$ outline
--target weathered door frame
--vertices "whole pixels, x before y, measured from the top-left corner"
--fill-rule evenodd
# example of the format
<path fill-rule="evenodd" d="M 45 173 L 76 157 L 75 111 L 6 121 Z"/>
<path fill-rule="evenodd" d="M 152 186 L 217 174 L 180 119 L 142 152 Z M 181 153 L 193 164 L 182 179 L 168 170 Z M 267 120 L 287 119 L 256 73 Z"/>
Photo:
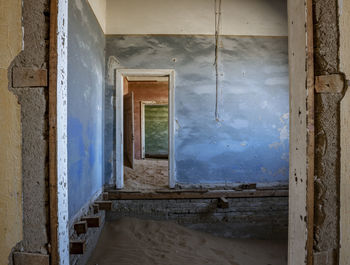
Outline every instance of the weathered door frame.
<path fill-rule="evenodd" d="M 289 232 L 288 261 L 289 265 L 312 265 L 313 219 L 313 212 L 314 142 L 314 84 L 313 61 L 313 39 L 312 0 L 288 0 L 289 53 L 290 83 L 290 161 L 289 216 Z M 51 264 L 69 265 L 68 201 L 67 164 L 67 46 L 68 24 L 68 0 L 51 0 L 50 15 L 50 62 L 49 85 L 49 170 L 50 214 L 50 248 Z M 170 76 L 174 86 L 174 70 L 158 70 Z M 131 74 L 141 74 L 134 70 L 129 70 Z M 175 171 L 174 164 L 171 164 L 172 175 Z M 174 103 L 170 109 L 174 116 Z M 117 82 L 121 83 L 121 71 Z M 172 123 L 171 132 L 174 132 L 174 124 Z M 171 146 L 174 152 L 174 141 Z M 171 98 L 174 99 L 174 94 L 170 94 Z M 172 185 L 176 184 L 173 179 Z"/>
<path fill-rule="evenodd" d="M 116 143 L 116 185 L 117 189 L 122 189 L 124 185 L 123 153 L 123 101 L 124 81 L 124 77 L 169 77 L 168 85 L 169 89 L 168 91 L 169 119 L 169 124 L 168 128 L 169 132 L 169 152 L 168 163 L 169 185 L 170 189 L 175 187 L 175 143 L 174 139 L 175 133 L 175 73 L 174 69 L 117 69 L 116 72 Z"/>
<path fill-rule="evenodd" d="M 68 211 L 68 178 L 67 161 L 68 157 L 67 146 L 67 76 L 68 28 L 68 0 L 50 0 L 50 37 L 49 60 L 49 195 L 50 239 L 50 265 L 67 265 L 70 263 L 69 256 L 69 237 L 68 224 L 69 220 Z"/>
<path fill-rule="evenodd" d="M 161 106 L 168 105 L 168 102 L 161 103 L 163 102 L 159 101 L 141 101 L 141 107 L 140 105 L 141 111 L 141 158 L 144 159 L 145 159 L 145 106 L 148 105 L 152 105 Z M 168 137 L 169 139 L 169 135 L 168 133 Z M 169 132 L 169 127 L 168 130 Z"/>

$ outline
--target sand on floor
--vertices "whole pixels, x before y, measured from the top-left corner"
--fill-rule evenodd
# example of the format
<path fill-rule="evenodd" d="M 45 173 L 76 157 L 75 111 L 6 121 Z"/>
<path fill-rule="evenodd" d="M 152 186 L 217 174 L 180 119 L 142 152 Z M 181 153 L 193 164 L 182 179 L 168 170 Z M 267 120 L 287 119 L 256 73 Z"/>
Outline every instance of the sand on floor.
<path fill-rule="evenodd" d="M 229 239 L 217 237 L 201 232 L 188 229 L 172 222 L 160 221 L 141 220 L 132 218 L 123 218 L 118 221 L 106 223 L 96 248 L 87 265 L 111 265 L 115 264 L 122 265 L 199 265 L 207 264 L 218 265 L 283 265 L 287 264 L 287 241 L 281 241 L 252 240 L 242 239 Z"/>
<path fill-rule="evenodd" d="M 143 191 L 161 189 L 168 188 L 168 160 L 162 159 L 145 159 L 143 160 L 134 160 L 134 169 L 124 166 L 124 190 L 139 191 Z"/>

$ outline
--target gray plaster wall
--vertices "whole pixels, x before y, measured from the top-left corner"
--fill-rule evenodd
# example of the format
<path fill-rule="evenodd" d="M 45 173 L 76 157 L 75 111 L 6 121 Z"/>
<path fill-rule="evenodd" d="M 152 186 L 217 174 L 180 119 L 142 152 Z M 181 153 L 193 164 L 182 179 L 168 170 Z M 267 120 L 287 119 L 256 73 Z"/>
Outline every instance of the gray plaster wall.
<path fill-rule="evenodd" d="M 175 145 L 176 181 L 180 183 L 245 183 L 249 182 L 264 183 L 287 183 L 289 164 L 289 122 L 288 53 L 287 38 L 241 37 L 225 36 L 221 37 L 218 59 L 219 78 L 218 101 L 219 120 L 215 116 L 216 95 L 215 54 L 215 36 L 119 36 L 111 35 L 106 37 L 106 72 L 105 117 L 105 181 L 112 184 L 115 173 L 115 155 L 113 151 L 115 144 L 115 107 L 113 103 L 115 99 L 114 72 L 115 68 L 168 69 L 175 69 L 175 120 L 176 124 Z"/>
<path fill-rule="evenodd" d="M 70 219 L 90 200 L 92 196 L 102 189 L 103 181 L 103 108 L 105 56 L 105 36 L 91 8 L 86 0 L 70 0 L 69 5 L 68 38 L 68 173 L 69 217 Z"/>
<path fill-rule="evenodd" d="M 22 22 L 24 37 L 23 41 L 24 47 L 23 51 L 16 57 L 9 69 L 8 77 L 10 81 L 9 89 L 16 95 L 21 106 L 22 148 L 22 178 L 23 182 L 22 186 L 23 210 L 23 240 L 13 249 L 16 251 L 48 254 L 47 243 L 48 245 L 48 228 L 49 224 L 48 211 L 48 104 L 48 91 L 47 87 L 30 87 L 12 88 L 12 81 L 20 83 L 24 80 L 13 80 L 12 70 L 15 68 L 23 68 L 48 70 L 49 38 L 49 0 L 23 0 L 22 11 L 23 18 Z M 10 264 L 13 262 L 10 257 Z"/>
<path fill-rule="evenodd" d="M 315 95 L 315 141 L 316 145 L 315 154 L 315 215 L 314 238 L 314 245 L 315 263 L 322 263 L 330 265 L 338 264 L 339 234 L 339 222 L 340 156 L 340 102 L 344 93 L 325 93 Z M 338 0 L 332 0 L 324 1 L 318 0 L 313 0 L 314 21 L 315 75 L 326 75 L 339 73 L 339 41 L 338 18 Z"/>

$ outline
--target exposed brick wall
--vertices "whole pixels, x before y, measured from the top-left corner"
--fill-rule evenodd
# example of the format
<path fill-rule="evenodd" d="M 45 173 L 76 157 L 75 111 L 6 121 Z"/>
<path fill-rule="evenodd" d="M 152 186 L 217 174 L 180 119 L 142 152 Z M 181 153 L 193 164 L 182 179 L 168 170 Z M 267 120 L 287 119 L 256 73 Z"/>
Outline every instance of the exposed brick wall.
<path fill-rule="evenodd" d="M 282 239 L 287 239 L 288 221 L 288 197 L 266 197 L 264 198 L 234 198 L 228 199 L 229 203 L 229 208 L 223 209 L 217 207 L 218 199 L 192 199 L 170 200 L 122 200 L 114 201 L 113 210 L 107 213 L 107 221 L 115 220 L 121 217 L 133 217 L 146 219 L 174 221 L 182 225 L 195 229 L 200 230 L 221 236 L 236 238 Z"/>

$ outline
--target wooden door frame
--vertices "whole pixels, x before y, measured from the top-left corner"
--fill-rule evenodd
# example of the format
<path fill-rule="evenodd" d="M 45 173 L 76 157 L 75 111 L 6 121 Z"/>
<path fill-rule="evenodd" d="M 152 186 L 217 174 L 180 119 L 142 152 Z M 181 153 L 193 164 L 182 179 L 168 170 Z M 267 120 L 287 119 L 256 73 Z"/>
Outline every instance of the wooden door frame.
<path fill-rule="evenodd" d="M 140 102 L 141 116 L 141 158 L 144 159 L 145 159 L 145 116 L 144 118 L 145 113 L 145 109 L 144 109 L 146 105 L 164 106 L 167 105 L 168 107 L 168 102 L 154 101 L 142 101 Z M 168 129 L 168 143 L 169 141 L 169 127 Z"/>
<path fill-rule="evenodd" d="M 175 134 L 175 73 L 173 69 L 116 69 L 116 86 L 115 84 L 116 91 L 116 177 L 115 181 L 117 189 L 123 189 L 124 183 L 123 154 L 123 130 L 123 102 L 124 80 L 125 77 L 169 77 L 168 88 L 169 124 L 168 128 L 169 132 L 169 153 L 168 162 L 169 184 L 169 188 L 174 188 L 176 183 L 175 176 L 175 142 L 174 138 Z"/>
<path fill-rule="evenodd" d="M 290 85 L 290 153 L 289 224 L 288 261 L 289 265 L 311 265 L 313 251 L 312 247 L 313 237 L 313 200 L 314 192 L 313 188 L 314 168 L 314 82 L 312 0 L 288 0 L 289 53 Z M 67 164 L 67 46 L 68 24 L 68 0 L 50 0 L 50 55 L 49 78 L 49 159 L 50 237 L 50 261 L 52 265 L 69 265 L 68 201 Z M 170 74 L 173 87 L 174 85 L 174 70 L 158 70 L 162 73 Z M 141 74 L 136 70 L 125 70 L 124 74 Z M 117 70 L 118 82 L 122 86 L 120 77 L 124 70 Z M 175 170 L 174 162 L 171 167 L 174 174 Z M 174 114 L 174 103 L 170 111 Z M 175 127 L 172 122 L 171 133 Z M 174 141 L 172 141 L 172 149 L 174 152 Z M 174 94 L 170 95 L 174 100 Z M 116 137 L 120 140 L 120 136 Z"/>

